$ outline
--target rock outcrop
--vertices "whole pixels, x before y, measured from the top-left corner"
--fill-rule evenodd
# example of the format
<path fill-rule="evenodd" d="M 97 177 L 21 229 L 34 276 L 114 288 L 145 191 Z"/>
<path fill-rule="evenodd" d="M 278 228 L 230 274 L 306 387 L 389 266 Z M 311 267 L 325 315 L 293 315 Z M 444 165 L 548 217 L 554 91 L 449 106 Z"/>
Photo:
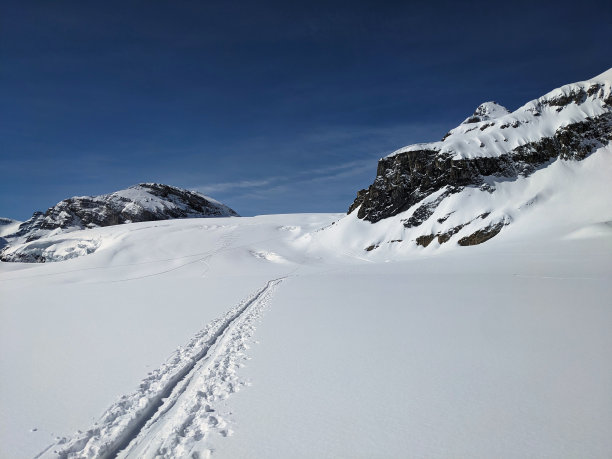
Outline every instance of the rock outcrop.
<path fill-rule="evenodd" d="M 403 223 L 406 228 L 415 228 L 427 221 L 444 200 L 470 186 L 494 193 L 496 180 L 512 180 L 529 175 L 556 160 L 582 160 L 612 140 L 612 111 L 611 70 L 591 80 L 564 86 L 530 102 L 512 113 L 494 102 L 484 103 L 459 126 L 448 133 L 441 141 L 405 147 L 379 160 L 375 181 L 366 189 L 360 190 L 349 208 L 349 213 L 357 211 L 357 218 L 373 223 L 415 209 Z M 488 221 L 482 232 L 458 241 L 461 246 L 483 242 L 498 234 L 504 225 Z M 435 235 L 425 234 L 416 243 L 427 247 Z M 438 236 L 441 244 L 450 238 Z M 436 199 L 428 199 L 435 194 Z"/>
<path fill-rule="evenodd" d="M 186 218 L 219 217 L 239 216 L 234 210 L 202 194 L 158 183 L 143 183 L 113 193 L 97 196 L 74 197 L 62 201 L 44 212 L 35 212 L 30 219 L 20 224 L 16 232 L 4 236 L 4 248 L 0 255 L 0 261 L 18 261 L 39 262 L 46 261 L 37 255 L 14 250 L 16 245 L 21 245 L 63 232 L 89 228 L 110 226 L 127 223 Z"/>

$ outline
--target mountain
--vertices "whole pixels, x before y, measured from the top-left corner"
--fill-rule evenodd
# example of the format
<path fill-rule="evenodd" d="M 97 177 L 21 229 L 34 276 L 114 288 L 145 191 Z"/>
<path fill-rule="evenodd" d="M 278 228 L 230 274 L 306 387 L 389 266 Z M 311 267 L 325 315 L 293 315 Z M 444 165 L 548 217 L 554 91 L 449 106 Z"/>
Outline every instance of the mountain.
<path fill-rule="evenodd" d="M 73 197 L 62 201 L 44 212 L 35 212 L 30 219 L 20 224 L 12 234 L 4 234 L 6 248 L 0 254 L 0 261 L 13 261 L 42 262 L 51 260 L 44 253 L 48 246 L 44 243 L 29 244 L 39 240 L 77 230 L 128 223 L 188 218 L 222 217 L 239 216 L 234 210 L 215 200 L 199 193 L 157 183 L 143 183 L 105 195 Z"/>
<path fill-rule="evenodd" d="M 575 113 L 576 118 L 559 120 L 545 108 L 529 125 L 537 129 L 516 134 L 511 126 L 499 130 L 518 146 L 541 141 L 551 142 L 554 156 L 543 164 L 508 158 L 505 174 L 472 176 L 481 183 L 446 186 L 445 163 L 440 162 L 440 187 L 411 206 L 374 222 L 358 216 L 361 203 L 349 214 L 289 214 L 236 218 L 180 219 L 71 230 L 76 227 L 45 229 L 49 234 L 10 249 L 48 261 L 72 258 L 61 263 L 0 263 L 0 408 L 0 456 L 10 458 L 158 458 L 417 457 L 449 458 L 612 457 L 612 333 L 612 192 L 612 142 L 584 140 L 591 154 L 572 147 L 561 155 L 566 140 L 557 131 L 582 120 L 588 133 L 598 102 L 568 103 L 557 114 Z M 497 104 L 487 103 L 448 136 L 494 143 L 486 134 L 512 117 Z M 498 220 L 505 222 L 498 236 L 467 249 L 457 243 Z M 502 161 L 504 156 L 475 157 L 481 150 L 477 143 L 455 153 L 466 157 L 452 161 Z M 414 181 L 430 171 L 396 171 Z M 540 120 L 552 123 L 547 135 Z M 513 176 L 513 170 L 525 165 L 525 171 Z"/>
<path fill-rule="evenodd" d="M 6 236 L 11 234 L 18 230 L 19 226 L 22 222 L 8 218 L 0 217 L 0 237 Z"/>
<path fill-rule="evenodd" d="M 359 191 L 348 212 L 361 220 L 375 224 L 398 215 L 404 230 L 394 237 L 396 241 L 410 241 L 426 248 L 435 238 L 440 245 L 451 241 L 460 245 L 475 245 L 491 239 L 514 220 L 513 212 L 503 209 L 511 202 L 500 191 L 508 182 L 520 184 L 513 188 L 514 196 L 523 180 L 548 167 L 549 181 L 553 181 L 560 162 L 566 164 L 580 162 L 594 153 L 610 155 L 606 148 L 612 139 L 612 69 L 596 77 L 582 82 L 565 85 L 529 102 L 511 113 L 496 102 L 487 102 L 479 106 L 472 116 L 446 134 L 441 141 L 411 145 L 400 149 L 379 160 L 375 181 L 368 188 Z M 529 207 L 543 200 L 544 194 L 533 193 L 532 199 L 512 204 Z M 385 241 L 385 234 L 379 234 L 376 241 L 366 247 L 372 250 Z"/>
<path fill-rule="evenodd" d="M 4 248 L 8 243 L 4 237 L 5 235 L 9 235 L 17 231 L 21 222 L 8 218 L 0 217 L 0 250 Z"/>

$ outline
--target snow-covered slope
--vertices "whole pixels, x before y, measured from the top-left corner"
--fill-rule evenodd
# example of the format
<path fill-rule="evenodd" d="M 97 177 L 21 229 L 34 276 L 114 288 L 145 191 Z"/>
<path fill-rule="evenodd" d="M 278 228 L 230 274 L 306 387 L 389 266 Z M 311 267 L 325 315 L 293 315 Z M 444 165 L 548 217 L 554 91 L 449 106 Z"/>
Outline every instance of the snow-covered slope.
<path fill-rule="evenodd" d="M 13 233 L 18 230 L 19 226 L 22 222 L 8 218 L 4 218 L 0 217 L 0 237 L 2 237 Z"/>
<path fill-rule="evenodd" d="M 372 224 L 357 217 L 357 212 L 353 212 L 324 230 L 309 236 L 331 247 L 338 244 L 360 250 L 362 257 L 370 259 L 396 259 L 400 257 L 411 257 L 420 252 L 430 254 L 458 249 L 487 241 L 493 242 L 495 236 L 504 239 L 546 238 L 599 227 L 607 229 L 612 222 L 612 145 L 597 150 L 581 162 L 558 159 L 528 176 L 507 180 L 496 177 L 485 177 L 485 184 L 494 188 L 494 193 L 487 187 L 466 187 L 459 192 L 449 193 L 444 189 L 434 192 L 406 211 Z"/>
<path fill-rule="evenodd" d="M 180 218 L 214 217 L 237 216 L 235 211 L 213 199 L 199 193 L 157 183 L 143 183 L 110 194 L 95 196 L 74 197 L 60 202 L 43 213 L 35 212 L 31 218 L 22 224 L 11 234 L 4 235 L 10 247 L 5 248 L 0 255 L 0 260 L 34 262 L 57 261 L 87 254 L 96 250 L 99 244 L 94 237 L 82 238 L 80 244 L 66 234 L 81 229 L 110 226 L 124 223 L 165 220 Z M 50 240 L 49 238 L 58 235 L 62 237 Z"/>
<path fill-rule="evenodd" d="M 462 124 L 469 124 L 496 119 L 504 116 L 510 113 L 506 108 L 500 105 L 493 101 L 489 102 L 486 102 L 480 105 L 475 111 L 473 115 L 464 120 Z"/>
<path fill-rule="evenodd" d="M 9 235 L 17 231 L 21 222 L 8 218 L 4 218 L 0 217 L 0 251 L 9 243 L 4 237 L 5 235 Z"/>
<path fill-rule="evenodd" d="M 420 174 L 420 184 L 438 168 L 444 178 L 422 191 L 417 203 L 372 222 L 357 214 L 307 214 L 155 221 L 50 233 L 26 244 L 61 263 L 0 263 L 0 457 L 59 458 L 102 457 L 143 458 L 333 458 L 340 457 L 515 458 L 519 457 L 608 458 L 612 456 L 612 306 L 612 145 L 605 143 L 610 133 L 608 122 L 592 110 L 609 107 L 609 72 L 602 78 L 564 87 L 545 96 L 529 124 L 557 122 L 565 110 L 578 116 L 555 128 L 552 137 L 527 138 L 513 153 L 496 155 L 493 148 L 478 157 L 472 148 L 455 151 L 462 159 L 438 156 L 440 145 L 396 154 L 381 161 L 379 188 L 369 188 L 369 201 Z M 476 112 L 481 121 L 464 123 L 447 137 L 453 142 L 499 129 L 514 115 L 489 102 Z M 450 177 L 480 180 L 451 188 L 443 182 Z M 482 173 L 503 164 L 508 175 Z M 410 177 L 398 166 L 417 165 Z"/>
<path fill-rule="evenodd" d="M 446 135 L 442 141 L 404 147 L 379 161 L 376 179 L 368 189 L 359 191 L 349 210 L 349 221 L 360 219 L 375 224 L 376 229 L 368 230 L 371 241 L 361 240 L 372 251 L 382 244 L 399 242 L 426 247 L 436 240 L 437 244 L 472 245 L 487 241 L 512 225 L 520 214 L 529 211 L 537 212 L 543 200 L 552 199 L 567 186 L 564 170 L 581 170 L 580 166 L 574 168 L 572 164 L 594 155 L 610 156 L 609 143 L 612 139 L 612 69 L 587 81 L 566 85 L 524 105 L 512 113 L 492 101 L 481 105 L 474 114 Z M 580 206 L 591 207 L 594 201 L 600 207 L 598 216 L 593 212 L 590 217 L 605 220 L 609 194 L 605 188 L 600 186 L 597 195 L 587 196 L 575 190 L 582 200 Z M 593 180 L 611 180 L 595 171 Z"/>
<path fill-rule="evenodd" d="M 381 259 L 353 244 L 354 233 L 336 234 L 320 228 L 341 226 L 339 214 L 273 216 L 177 220 L 130 224 L 72 232 L 100 240 L 100 248 L 90 256 L 43 264 L 0 263 L 0 374 L 0 449 L 2 457 L 80 457 L 119 453 L 118 457 L 208 457 L 230 458 L 393 457 L 578 457 L 605 458 L 612 454 L 611 333 L 612 228 L 609 223 L 558 225 L 568 212 L 562 200 L 548 199 L 540 205 L 541 219 L 531 212 L 517 232 L 467 250 L 398 250 Z M 588 186 L 590 174 L 611 157 L 593 155 L 581 163 L 570 163 L 565 173 L 579 186 Z M 570 170 L 578 165 L 592 170 Z"/>

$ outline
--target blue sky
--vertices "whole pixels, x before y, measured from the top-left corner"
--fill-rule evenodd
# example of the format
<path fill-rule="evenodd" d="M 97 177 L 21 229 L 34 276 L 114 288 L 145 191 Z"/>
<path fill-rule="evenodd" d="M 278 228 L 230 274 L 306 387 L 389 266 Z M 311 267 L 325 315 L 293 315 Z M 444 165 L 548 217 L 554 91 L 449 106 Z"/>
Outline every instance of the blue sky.
<path fill-rule="evenodd" d="M 335 2 L 79 1 L 1 2 L 0 24 L 0 216 L 25 219 L 69 196 L 111 192 L 147 180 L 203 191 L 244 214 L 346 211 L 357 190 L 372 182 L 378 158 L 399 147 L 416 142 L 436 140 L 470 114 L 482 101 L 495 100 L 511 110 L 555 87 L 595 76 L 611 66 L 610 39 L 612 28 L 612 2 Z"/>

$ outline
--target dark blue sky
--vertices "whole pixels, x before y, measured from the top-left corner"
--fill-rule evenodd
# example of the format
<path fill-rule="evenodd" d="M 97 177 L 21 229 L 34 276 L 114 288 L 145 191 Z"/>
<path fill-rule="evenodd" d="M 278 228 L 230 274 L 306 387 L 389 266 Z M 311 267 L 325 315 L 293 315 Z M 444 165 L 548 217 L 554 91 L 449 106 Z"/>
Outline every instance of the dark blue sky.
<path fill-rule="evenodd" d="M 99 1 L 1 1 L 0 20 L 0 216 L 23 219 L 69 196 L 110 192 L 143 181 L 155 181 L 200 190 L 228 204 L 243 215 L 320 211 L 345 211 L 359 189 L 373 181 L 377 158 L 399 147 L 416 142 L 436 140 L 470 114 L 483 101 L 494 100 L 512 109 L 562 84 L 589 78 L 611 67 L 612 2 L 407 2 L 321 2 Z"/>

